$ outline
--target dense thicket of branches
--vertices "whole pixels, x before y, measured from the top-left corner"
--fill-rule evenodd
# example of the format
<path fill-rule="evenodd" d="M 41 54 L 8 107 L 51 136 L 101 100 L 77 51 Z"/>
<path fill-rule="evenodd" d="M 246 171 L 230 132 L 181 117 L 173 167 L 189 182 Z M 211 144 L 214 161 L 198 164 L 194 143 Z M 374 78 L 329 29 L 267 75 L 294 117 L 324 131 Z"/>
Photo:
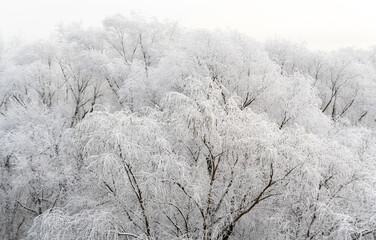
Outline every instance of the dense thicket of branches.
<path fill-rule="evenodd" d="M 258 43 L 240 33 L 202 30 L 189 31 L 179 28 L 176 24 L 147 21 L 137 17 L 127 18 L 118 15 L 105 18 L 102 28 L 85 29 L 78 25 L 61 27 L 51 40 L 10 47 L 5 42 L 0 50 L 0 235 L 4 239 L 289 239 L 374 239 L 376 235 L 376 130 L 376 50 L 343 49 L 335 52 L 312 52 L 297 44 L 280 40 Z"/>

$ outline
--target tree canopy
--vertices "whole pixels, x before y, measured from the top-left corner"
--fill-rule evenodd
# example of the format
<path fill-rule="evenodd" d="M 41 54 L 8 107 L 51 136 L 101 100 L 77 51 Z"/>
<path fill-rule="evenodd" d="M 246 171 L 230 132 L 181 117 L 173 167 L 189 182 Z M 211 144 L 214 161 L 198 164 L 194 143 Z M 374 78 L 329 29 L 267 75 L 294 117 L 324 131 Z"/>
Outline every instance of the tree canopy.
<path fill-rule="evenodd" d="M 0 50 L 0 235 L 5 239 L 218 239 L 374 239 L 376 235 L 376 127 L 376 50 L 344 49 L 331 52 L 313 52 L 298 44 L 279 39 L 260 43 L 240 33 L 232 31 L 186 30 L 174 23 L 115 15 L 104 19 L 102 28 L 85 28 L 78 24 L 61 26 L 51 39 L 12 47 L 2 42 Z"/>

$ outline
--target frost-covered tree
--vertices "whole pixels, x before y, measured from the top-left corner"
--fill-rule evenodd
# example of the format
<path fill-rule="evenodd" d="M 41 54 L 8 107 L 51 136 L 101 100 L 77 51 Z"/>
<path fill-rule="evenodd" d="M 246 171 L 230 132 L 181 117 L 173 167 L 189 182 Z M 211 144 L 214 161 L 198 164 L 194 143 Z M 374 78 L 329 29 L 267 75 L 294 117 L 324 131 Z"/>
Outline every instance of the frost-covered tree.
<path fill-rule="evenodd" d="M 302 45 L 283 40 L 272 40 L 262 44 L 234 31 L 185 30 L 172 23 L 144 19 L 138 16 L 127 17 L 116 15 L 104 19 L 102 27 L 86 28 L 79 24 L 61 26 L 51 39 L 27 44 L 4 44 L 0 51 L 0 236 L 7 239 L 237 239 L 374 239 L 376 232 L 375 156 L 376 148 L 375 119 L 376 55 L 374 50 L 344 49 L 332 52 L 311 52 Z"/>
<path fill-rule="evenodd" d="M 0 193 L 2 201 L 1 208 L 2 213 L 0 218 L 1 224 L 1 235 L 8 239 L 18 239 L 25 235 L 34 218 L 47 210 L 59 205 L 63 197 L 67 174 L 64 167 L 67 162 L 59 158 L 60 148 L 60 140 L 64 127 L 61 116 L 43 107 L 29 105 L 25 107 L 18 106 L 7 112 L 6 117 L 1 120 L 1 139 L 0 156 L 2 160 L 0 169 L 1 181 Z"/>

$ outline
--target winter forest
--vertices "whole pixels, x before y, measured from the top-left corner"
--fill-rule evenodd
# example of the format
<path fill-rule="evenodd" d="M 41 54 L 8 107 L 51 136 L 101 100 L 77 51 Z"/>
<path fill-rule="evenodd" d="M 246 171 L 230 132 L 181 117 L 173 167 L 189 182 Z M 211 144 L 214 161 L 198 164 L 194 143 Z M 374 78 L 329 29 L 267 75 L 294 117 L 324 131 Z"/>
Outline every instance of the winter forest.
<path fill-rule="evenodd" d="M 258 42 L 241 33 L 229 30 L 188 30 L 175 23 L 114 15 L 104 19 L 102 27 L 88 28 L 78 24 L 60 26 L 50 39 L 26 44 L 14 44 L 4 41 L 0 44 L 0 239 L 55 240 L 121 240 L 147 239 L 151 240 L 188 239 L 218 240 L 237 239 L 376 239 L 376 48 L 367 50 L 348 48 L 329 52 L 311 51 L 301 44 L 281 39 Z"/>

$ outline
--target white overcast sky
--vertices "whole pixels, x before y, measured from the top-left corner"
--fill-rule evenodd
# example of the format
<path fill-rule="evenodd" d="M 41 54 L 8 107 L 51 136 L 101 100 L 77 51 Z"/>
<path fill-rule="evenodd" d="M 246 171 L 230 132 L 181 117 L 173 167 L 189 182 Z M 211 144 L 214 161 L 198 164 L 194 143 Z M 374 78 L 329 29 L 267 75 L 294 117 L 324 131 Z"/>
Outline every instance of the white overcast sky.
<path fill-rule="evenodd" d="M 371 45 L 376 45 L 376 0 L 370 0 L 247 0 L 149 0 L 0 0 L 0 34 L 3 39 L 11 41 L 16 35 L 23 40 L 34 40 L 48 37 L 54 30 L 59 23 L 68 23 L 80 21 L 86 26 L 98 26 L 105 17 L 118 13 L 129 16 L 132 11 L 147 17 L 156 17 L 160 19 L 177 20 L 181 26 L 191 28 L 208 28 L 235 29 L 260 41 L 278 37 L 299 42 L 305 42 L 307 47 L 311 49 L 331 50 L 351 46 L 362 48 L 367 48 Z"/>

